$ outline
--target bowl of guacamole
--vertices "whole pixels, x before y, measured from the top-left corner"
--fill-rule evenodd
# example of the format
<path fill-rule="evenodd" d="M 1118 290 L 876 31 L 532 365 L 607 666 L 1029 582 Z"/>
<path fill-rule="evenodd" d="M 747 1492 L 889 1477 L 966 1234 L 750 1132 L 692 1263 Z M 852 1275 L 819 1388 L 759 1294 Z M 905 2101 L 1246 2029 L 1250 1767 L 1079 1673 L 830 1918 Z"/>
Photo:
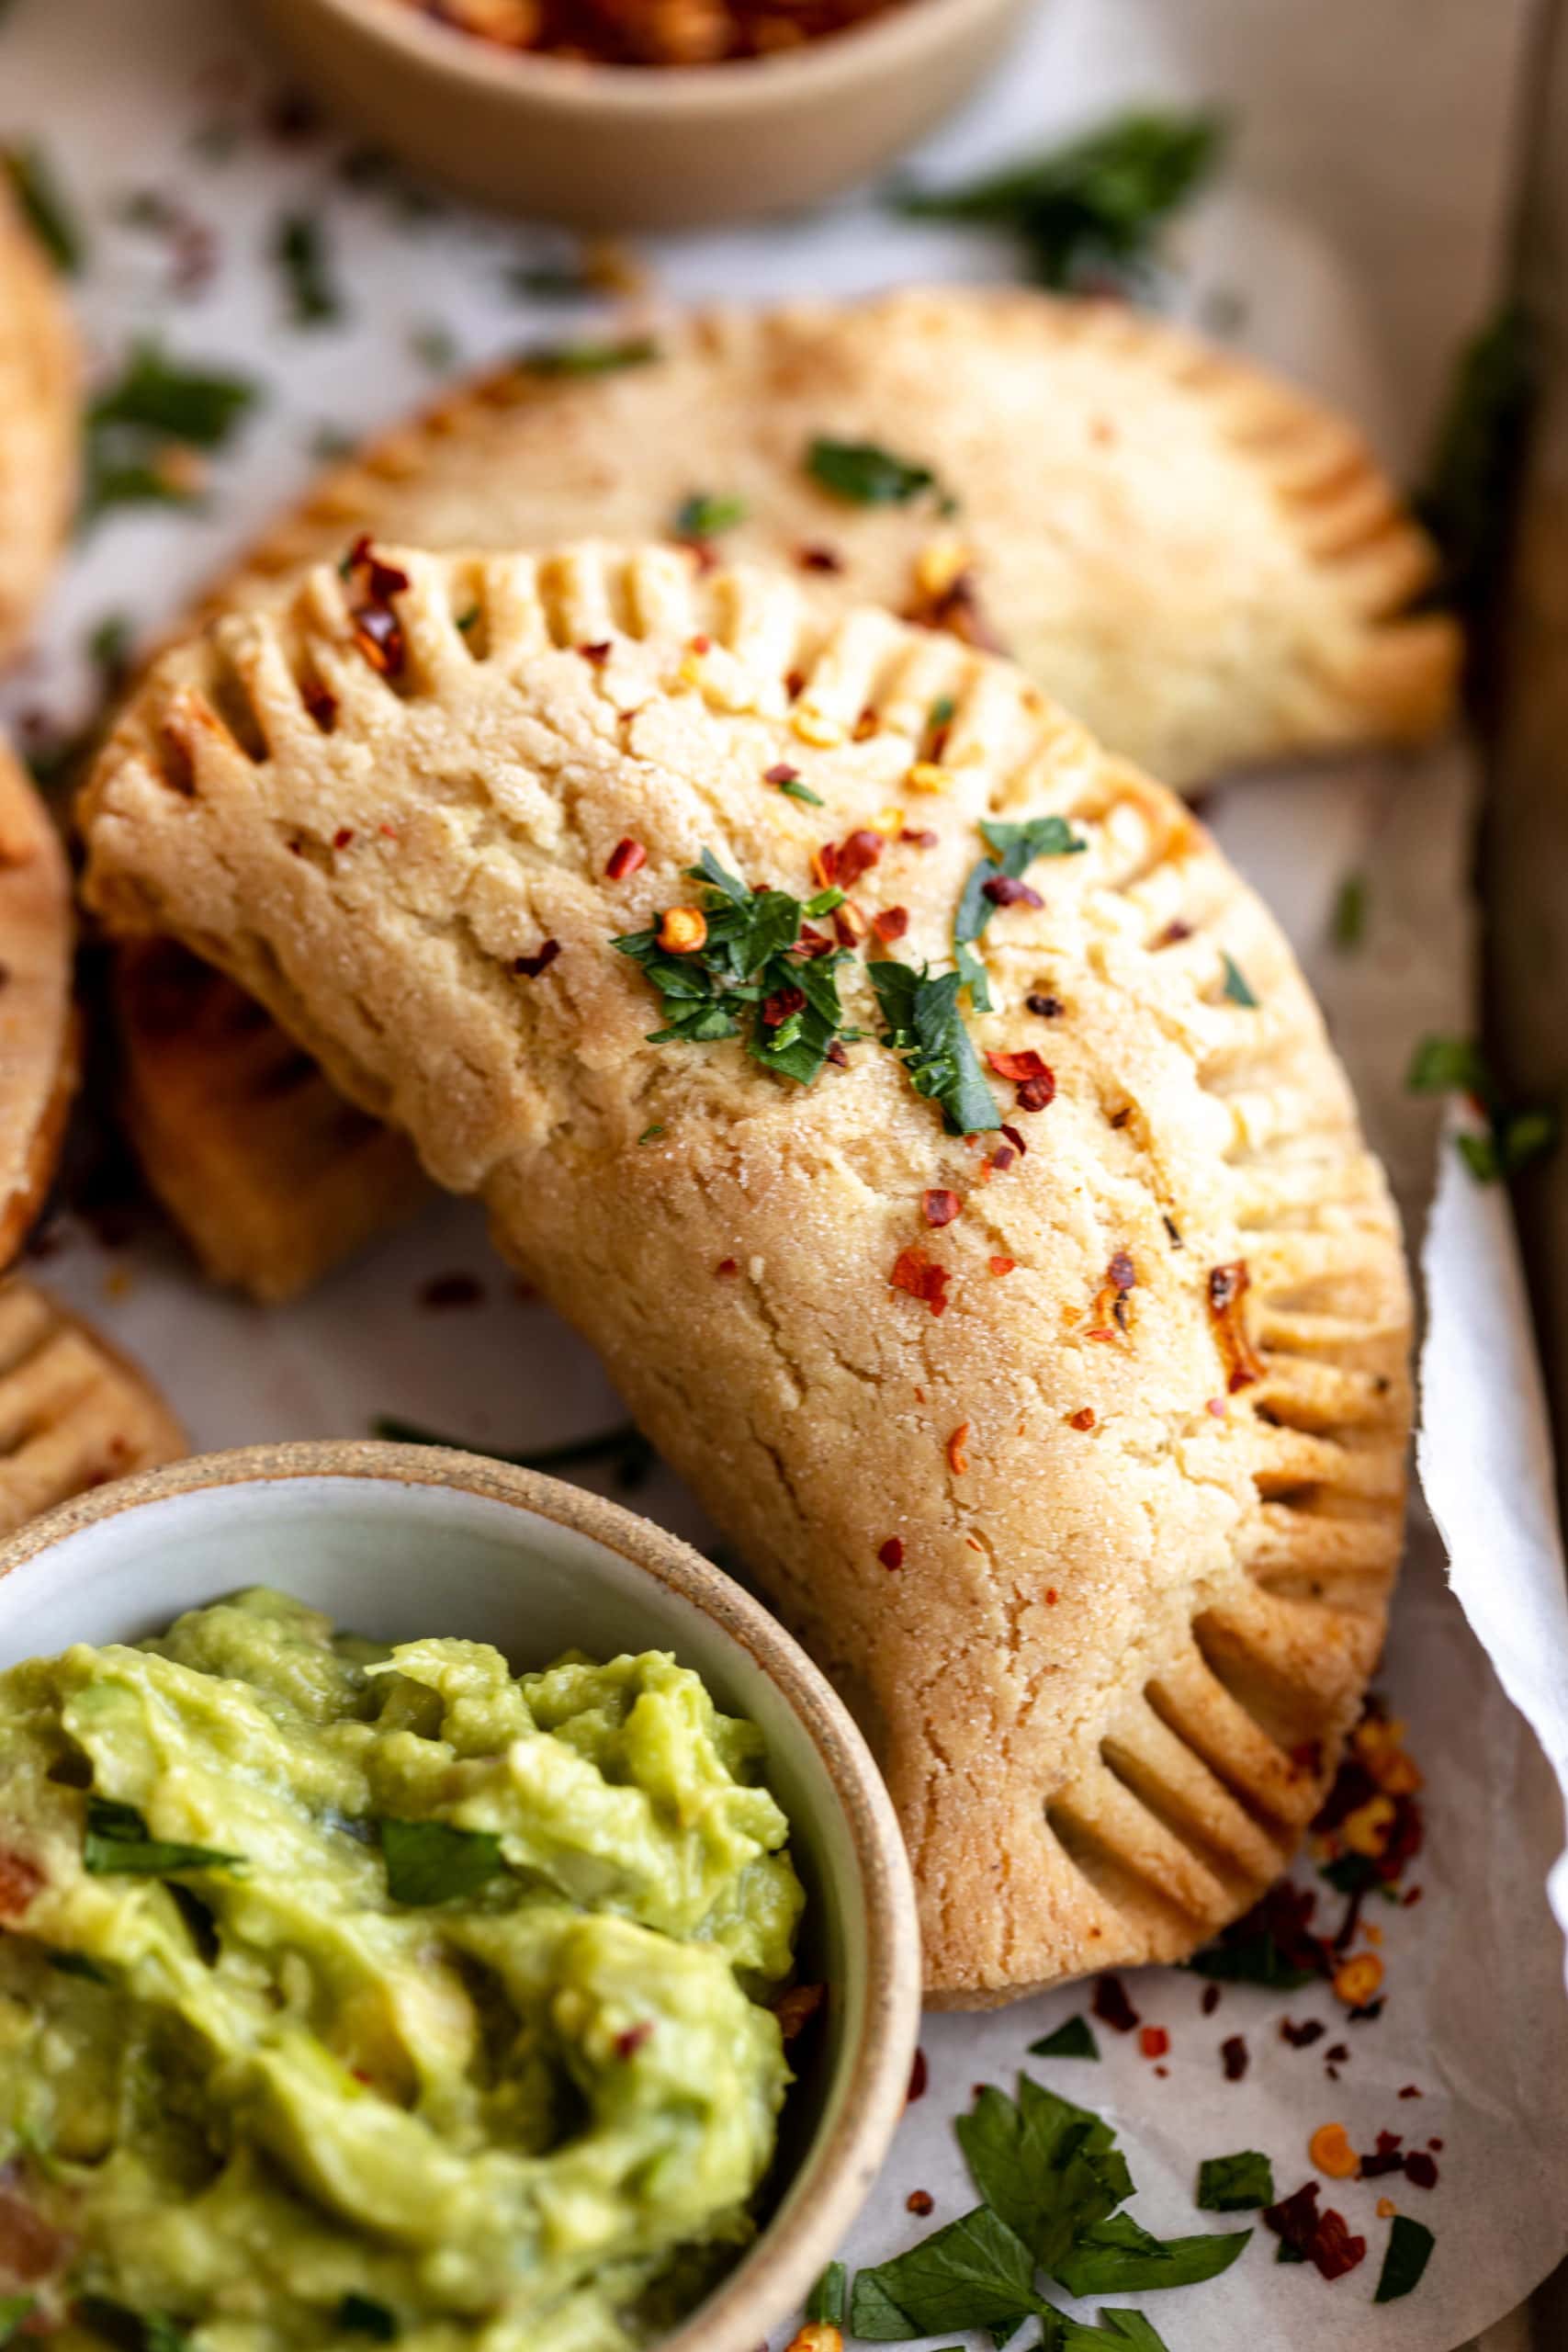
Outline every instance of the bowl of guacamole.
<path fill-rule="evenodd" d="M 245 2352 L 398 2342 L 416 2352 L 627 2352 L 665 2339 L 743 2351 L 798 2301 L 847 2222 L 897 2120 L 917 2018 L 918 1958 L 901 1849 L 873 1766 L 816 1670 L 744 1593 L 680 1544 L 600 1498 L 477 1458 L 385 1446 L 299 1446 L 182 1464 L 65 1507 L 0 1552 L 0 2339 Z M 785 2035 L 818 1984 L 828 1995 L 806 2035 Z"/>

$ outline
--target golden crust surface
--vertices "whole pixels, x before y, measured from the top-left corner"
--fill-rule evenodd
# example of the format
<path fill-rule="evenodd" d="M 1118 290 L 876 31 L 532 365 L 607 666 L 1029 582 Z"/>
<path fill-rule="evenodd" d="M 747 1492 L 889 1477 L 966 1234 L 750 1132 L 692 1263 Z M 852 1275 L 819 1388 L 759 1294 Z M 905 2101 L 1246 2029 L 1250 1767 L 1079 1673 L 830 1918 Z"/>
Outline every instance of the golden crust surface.
<path fill-rule="evenodd" d="M 28 1520 L 89 1488 L 179 1457 L 187 1450 L 181 1427 L 146 1375 L 88 1323 L 67 1313 L 47 1292 L 14 1276 L 0 1283 L 0 1538 L 8 1535 Z"/>
<path fill-rule="evenodd" d="M 0 188 L 0 663 L 19 649 L 70 526 L 77 487 L 77 346 L 57 277 L 39 248 L 23 228 L 6 191 Z"/>
<path fill-rule="evenodd" d="M 76 1076 L 76 1035 L 72 996 L 73 930 L 70 875 L 63 844 L 33 787 L 0 740 L 0 1270 L 9 1263 L 23 1242 L 52 1178 Z"/>
<path fill-rule="evenodd" d="M 118 951 L 111 984 L 119 1050 L 120 1101 L 126 1125 L 150 1186 L 188 1239 L 207 1275 L 269 1305 L 296 1296 L 376 1236 L 410 1216 L 427 1195 L 427 1182 L 408 1141 L 346 1102 L 255 1000 L 170 942 L 136 942 Z"/>
<path fill-rule="evenodd" d="M 855 1703 L 878 1747 L 915 1859 L 933 1998 L 987 2004 L 1093 1967 L 1185 1954 L 1253 1899 L 1289 1858 L 1376 1657 L 1401 1538 L 1410 1306 L 1395 1217 L 1316 1012 L 1278 927 L 1176 799 L 1100 750 L 1014 668 L 870 609 L 825 624 L 787 579 L 744 570 L 698 579 L 676 551 L 583 548 L 544 559 L 389 555 L 412 583 L 395 601 L 404 662 L 383 676 L 355 638 L 355 588 L 323 567 L 275 605 L 232 616 L 159 664 L 104 753 L 83 805 L 92 901 L 113 925 L 176 935 L 259 998 L 351 1097 L 407 1130 L 439 1182 L 485 1193 L 501 1245 L 594 1343 L 643 1425 L 725 1526 Z M 1041 904 L 999 907 L 983 942 L 995 1010 L 970 1023 L 982 1049 L 1042 1051 L 1056 1080 L 1048 1108 L 1003 1112 L 1028 1147 L 1010 1162 L 954 1137 L 872 1038 L 804 1090 L 763 1073 L 738 1044 L 653 1045 L 657 1000 L 610 940 L 694 895 L 684 872 L 705 848 L 743 878 L 807 894 L 813 849 L 877 825 L 888 845 L 854 893 L 863 912 L 905 908 L 904 958 L 947 962 L 956 897 L 981 851 L 979 820 L 1062 815 L 1087 847 L 1030 869 Z M 909 1248 L 947 1274 L 944 1314 L 889 1282 Z M 1250 1285 L 1228 1322 L 1213 1314 L 1215 1272 L 1245 1266 Z M 860 964 L 843 981 L 852 1020 L 878 1026 Z M 604 869 L 624 837 L 646 847 L 647 865 L 618 883 Z M 784 762 L 822 802 L 806 806 L 765 780 Z M 922 1208 L 932 1188 L 963 1201 L 939 1231 Z M 1226 993 L 1228 956 L 1258 1001 Z M 1233 1391 L 1238 1338 L 1258 1358 Z"/>
<path fill-rule="evenodd" d="M 668 535 L 692 492 L 743 501 L 746 518 L 721 539 L 726 560 L 835 567 L 799 574 L 819 611 L 874 603 L 988 633 L 1109 745 L 1179 787 L 1236 767 L 1353 743 L 1420 740 L 1451 713 L 1459 646 L 1451 622 L 1408 610 L 1433 573 L 1433 553 L 1354 430 L 1327 410 L 1248 365 L 1124 305 L 1055 299 L 1032 291 L 953 288 L 900 291 L 852 305 L 799 304 L 769 312 L 697 314 L 663 333 L 654 362 L 593 376 L 551 377 L 513 368 L 470 387 L 325 475 L 299 510 L 259 545 L 215 601 L 249 595 L 300 564 L 336 555 L 357 532 L 433 548 L 548 547 L 590 537 L 630 542 Z M 812 481 L 804 460 L 814 435 L 875 444 L 931 469 L 957 509 L 944 519 L 933 492 L 904 503 L 849 504 Z"/>

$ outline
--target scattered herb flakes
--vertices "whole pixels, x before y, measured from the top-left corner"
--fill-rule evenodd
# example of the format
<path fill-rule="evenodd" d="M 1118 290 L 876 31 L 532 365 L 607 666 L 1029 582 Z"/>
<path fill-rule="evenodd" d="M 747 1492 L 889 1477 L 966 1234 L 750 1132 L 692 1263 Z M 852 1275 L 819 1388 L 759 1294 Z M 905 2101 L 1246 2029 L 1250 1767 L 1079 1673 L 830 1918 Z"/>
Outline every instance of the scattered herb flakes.
<path fill-rule="evenodd" d="M 1075 2058 L 1098 2061 L 1100 2057 L 1099 2046 L 1089 2023 L 1080 2015 L 1074 2015 L 1053 2032 L 1029 2045 L 1031 2054 L 1042 2057 Z"/>
<path fill-rule="evenodd" d="M 1416 1046 L 1406 1076 L 1406 1090 L 1416 1093 L 1462 1091 L 1484 1102 L 1493 1091 L 1491 1075 L 1478 1046 L 1472 1040 L 1429 1034 Z"/>
<path fill-rule="evenodd" d="M 843 2261 L 835 2261 L 829 2264 L 815 2284 L 806 2303 L 805 2315 L 808 2322 L 843 2327 L 848 2313 L 848 2272 Z"/>
<path fill-rule="evenodd" d="M 979 828 L 992 854 L 970 869 L 954 915 L 953 934 L 956 963 L 976 1012 L 992 1009 L 985 967 L 971 951 L 974 943 L 982 936 L 998 904 L 1004 902 L 993 885 L 1019 881 L 1031 864 L 1038 857 L 1072 855 L 1086 851 L 1088 844 L 1060 815 L 1053 815 L 1019 823 L 986 822 Z"/>
<path fill-rule="evenodd" d="M 706 885 L 703 935 L 689 952 L 675 954 L 660 944 L 661 925 L 615 938 L 611 944 L 638 964 L 659 993 L 665 1025 L 649 1035 L 649 1042 L 708 1042 L 745 1034 L 748 1053 L 764 1068 L 805 1085 L 816 1080 L 835 1042 L 847 1035 L 837 976 L 848 952 L 801 953 L 803 924 L 843 903 L 841 892 L 830 888 L 805 902 L 775 888 L 750 890 L 706 850 L 690 876 Z"/>
<path fill-rule="evenodd" d="M 51 260 L 62 274 L 78 275 L 86 260 L 85 238 L 43 150 L 36 141 L 0 146 L 0 165 L 24 219 Z"/>
<path fill-rule="evenodd" d="M 905 504 L 936 487 L 936 477 L 928 467 L 905 460 L 875 444 L 841 441 L 818 435 L 808 442 L 805 461 L 807 473 L 822 487 L 845 502 L 863 505 Z"/>
<path fill-rule="evenodd" d="M 854 2335 L 878 2342 L 986 2327 L 1002 2347 L 1030 2316 L 1055 2317 L 1033 2288 L 1034 2263 L 1028 2247 L 988 2206 L 981 2205 L 888 2262 L 856 2273 L 850 2307 L 850 2330 Z"/>
<path fill-rule="evenodd" d="M 1416 1047 L 1406 1077 L 1406 1089 L 1415 1093 L 1461 1092 L 1470 1097 L 1487 1120 L 1484 1133 L 1463 1132 L 1455 1137 L 1456 1147 L 1477 1182 L 1506 1181 L 1557 1148 L 1562 1133 L 1562 1115 L 1554 1105 L 1543 1102 L 1511 1104 L 1503 1096 L 1480 1049 L 1472 1040 L 1428 1035 Z"/>
<path fill-rule="evenodd" d="M 29 2294 L 22 2293 L 0 2298 L 0 2346 L 9 2346 L 17 2335 L 23 2324 L 34 2311 L 37 2298 Z"/>
<path fill-rule="evenodd" d="M 88 1797 L 83 1864 L 89 1874 L 164 1876 L 200 1869 L 243 1869 L 245 1863 L 241 1856 L 197 1845 L 152 1838 L 140 1812 L 127 1804 L 92 1796 Z"/>
<path fill-rule="evenodd" d="M 1366 2240 L 1350 2233 L 1343 2216 L 1332 2208 L 1318 2211 L 1319 2184 L 1310 2180 L 1292 2196 L 1264 2210 L 1263 2222 L 1291 2250 L 1278 2258 L 1311 2261 L 1325 2279 L 1331 2281 L 1347 2274 L 1365 2258 Z"/>
<path fill-rule="evenodd" d="M 1275 2190 L 1270 2162 L 1265 2154 L 1248 2150 L 1201 2161 L 1195 2201 L 1199 2209 L 1222 2212 L 1259 2209 L 1275 2202 Z"/>
<path fill-rule="evenodd" d="M 935 977 L 889 957 L 871 964 L 869 973 L 886 1025 L 882 1042 L 901 1059 L 916 1092 L 939 1103 L 947 1133 L 957 1135 L 988 1132 L 1001 1127 L 999 1113 L 960 1011 L 958 998 L 964 983 L 960 971 Z"/>
<path fill-rule="evenodd" d="M 1272 1915 L 1269 1897 L 1262 1904 L 1224 1930 L 1217 1940 L 1203 1948 L 1183 1964 L 1200 1976 L 1223 1982 L 1251 1984 L 1276 1990 L 1293 1990 L 1317 1980 L 1325 1973 L 1314 1950 L 1311 1955 L 1302 1952 L 1294 1937 L 1281 1931 L 1281 1923 Z M 1294 1895 L 1294 1889 L 1274 1891 Z"/>
<path fill-rule="evenodd" d="M 1436 2242 L 1434 2233 L 1424 2224 L 1397 2214 L 1392 2221 L 1389 2240 L 1373 2298 L 1375 2303 L 1383 2303 L 1403 2298 L 1413 2290 L 1424 2274 Z"/>
<path fill-rule="evenodd" d="M 1414 496 L 1416 511 L 1437 542 L 1442 559 L 1439 596 L 1472 620 L 1483 623 L 1493 610 L 1506 566 L 1516 492 L 1539 381 L 1539 355 L 1529 321 L 1518 304 L 1510 301 L 1479 330 L 1460 353 L 1424 484 Z"/>
<path fill-rule="evenodd" d="M 89 522 L 115 506 L 135 503 L 192 504 L 199 493 L 199 475 L 192 453 L 220 449 L 257 398 L 257 387 L 249 379 L 167 359 L 154 339 L 138 339 L 118 379 L 94 400 L 86 411 L 83 521 Z"/>
<path fill-rule="evenodd" d="M 1258 1009 L 1259 1001 L 1235 959 L 1226 952 L 1222 951 L 1222 962 L 1224 972 L 1224 997 L 1243 1009 Z"/>
<path fill-rule="evenodd" d="M 397 2340 L 400 2331 L 397 2316 L 385 2305 L 356 2291 L 351 2290 L 344 2295 L 337 2307 L 335 2317 L 337 2325 L 347 2333 L 363 2335 L 376 2342 L 389 2343 Z"/>
<path fill-rule="evenodd" d="M 776 788 L 785 796 L 804 805 L 820 808 L 825 805 L 822 797 L 806 786 L 794 775 L 776 778 Z"/>
<path fill-rule="evenodd" d="M 1039 157 L 962 187 L 900 194 L 896 200 L 905 213 L 1012 232 L 1026 248 L 1032 279 L 1050 288 L 1083 290 L 1146 290 L 1158 232 L 1209 179 L 1223 155 L 1226 133 L 1223 120 L 1213 114 L 1140 111 L 1126 114 Z"/>
<path fill-rule="evenodd" d="M 291 324 L 304 330 L 337 322 L 345 309 L 333 276 L 327 236 L 322 222 L 311 213 L 290 213 L 280 216 L 272 236 L 272 256 L 283 277 Z"/>
<path fill-rule="evenodd" d="M 411 1907 L 426 1907 L 477 1894 L 502 1869 L 499 1833 L 466 1830 L 440 1820 L 408 1820 L 384 1816 L 378 1825 L 390 1899 Z"/>
<path fill-rule="evenodd" d="M 1367 926 L 1370 892 L 1368 879 L 1364 873 L 1354 871 L 1343 876 L 1337 891 L 1329 922 L 1329 937 L 1332 945 L 1340 953 L 1352 954 L 1364 944 Z"/>
<path fill-rule="evenodd" d="M 660 1138 L 666 1134 L 666 1126 L 661 1123 L 657 1122 L 649 1125 L 638 1135 L 637 1141 L 638 1146 L 643 1146 Z"/>
<path fill-rule="evenodd" d="M 653 1463 L 652 1447 L 629 1421 L 584 1438 L 526 1452 L 508 1452 L 434 1431 L 420 1424 L 393 1416 L 377 1416 L 371 1423 L 371 1434 L 387 1441 L 470 1452 L 527 1468 L 551 1472 L 606 1461 L 615 1464 L 618 1484 L 626 1488 L 643 1483 Z"/>
<path fill-rule="evenodd" d="M 589 341 L 537 347 L 523 355 L 518 364 L 524 372 L 546 378 L 572 378 L 598 376 L 653 363 L 661 356 L 658 341 L 649 335 L 613 341 Z"/>
<path fill-rule="evenodd" d="M 747 518 L 747 503 L 739 497 L 694 492 L 683 501 L 675 516 L 674 531 L 677 538 L 698 540 L 709 539 L 739 526 Z"/>

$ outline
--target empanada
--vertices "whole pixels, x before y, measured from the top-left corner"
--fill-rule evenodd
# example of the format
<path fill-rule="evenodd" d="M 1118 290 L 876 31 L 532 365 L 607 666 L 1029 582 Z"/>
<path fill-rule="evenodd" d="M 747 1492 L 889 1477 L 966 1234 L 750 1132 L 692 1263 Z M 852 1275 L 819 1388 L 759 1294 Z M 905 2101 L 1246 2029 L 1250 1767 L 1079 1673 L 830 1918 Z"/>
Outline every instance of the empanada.
<path fill-rule="evenodd" d="M 78 481 L 77 346 L 55 273 L 18 219 L 6 189 L 0 184 L 0 663 L 20 647 L 41 592 L 69 530 Z"/>
<path fill-rule="evenodd" d="M 377 548 L 170 652 L 124 716 L 84 799 L 91 902 L 113 925 L 175 934 L 259 997 L 351 1097 L 409 1132 L 439 1182 L 485 1195 L 501 1246 L 599 1349 L 630 1406 L 852 1696 L 879 1750 L 915 1859 L 933 1997 L 985 2004 L 1092 1967 L 1187 1953 L 1275 1876 L 1315 1806 L 1378 1649 L 1400 1535 L 1409 1403 L 1407 1284 L 1393 1211 L 1305 986 L 1274 922 L 1172 795 L 1104 752 L 1015 668 L 869 608 L 824 624 L 787 578 L 742 570 L 700 577 L 675 549 L 436 559 Z M 774 943 L 751 996 L 726 992 L 724 957 L 760 923 Z M 959 943 L 995 1009 L 964 1013 L 919 968 L 948 969 Z M 888 952 L 829 963 L 836 922 Z M 836 872 L 851 909 L 791 910 Z M 710 926 L 700 964 L 650 946 L 694 938 L 694 912 Z M 909 997 L 890 1046 L 881 1002 Z"/>
<path fill-rule="evenodd" d="M 15 1257 L 41 1204 L 53 1173 L 76 1077 L 77 1040 L 72 992 L 73 940 L 71 878 L 62 842 L 40 800 L 0 738 L 0 1271 Z"/>
<path fill-rule="evenodd" d="M 0 1538 L 9 1534 L 27 1521 L 87 1489 L 176 1458 L 187 1450 L 180 1426 L 145 1374 L 88 1324 L 64 1311 L 49 1295 L 27 1281 L 13 1277 L 0 1283 Z"/>

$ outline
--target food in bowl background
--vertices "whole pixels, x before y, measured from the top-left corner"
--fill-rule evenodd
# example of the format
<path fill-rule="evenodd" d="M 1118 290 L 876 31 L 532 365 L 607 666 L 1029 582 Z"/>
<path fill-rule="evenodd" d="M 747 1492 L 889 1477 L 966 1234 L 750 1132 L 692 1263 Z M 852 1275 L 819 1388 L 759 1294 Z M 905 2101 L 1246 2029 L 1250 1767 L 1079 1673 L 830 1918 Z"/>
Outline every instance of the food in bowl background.
<path fill-rule="evenodd" d="M 851 28 L 890 6 L 908 5 L 908 0 L 387 0 L 501 48 L 615 64 L 667 67 L 709 64 L 728 59 L 773 56 Z"/>

